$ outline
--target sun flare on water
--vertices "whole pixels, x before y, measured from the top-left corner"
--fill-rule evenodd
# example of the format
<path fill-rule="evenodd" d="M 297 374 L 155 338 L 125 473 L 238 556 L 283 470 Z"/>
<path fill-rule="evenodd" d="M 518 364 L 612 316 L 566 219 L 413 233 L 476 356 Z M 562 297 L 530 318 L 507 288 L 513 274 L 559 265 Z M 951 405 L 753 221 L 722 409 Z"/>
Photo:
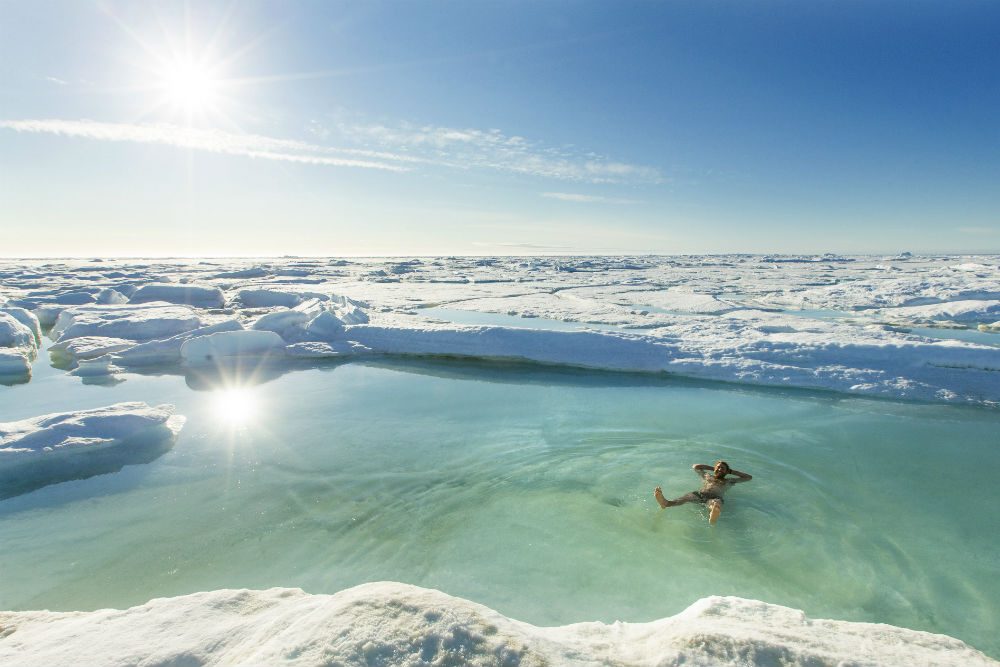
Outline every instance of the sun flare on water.
<path fill-rule="evenodd" d="M 212 394 L 212 411 L 219 421 L 225 424 L 234 426 L 243 425 L 253 421 L 259 409 L 259 404 L 257 398 L 249 389 L 241 387 L 232 387 L 218 390 Z"/>

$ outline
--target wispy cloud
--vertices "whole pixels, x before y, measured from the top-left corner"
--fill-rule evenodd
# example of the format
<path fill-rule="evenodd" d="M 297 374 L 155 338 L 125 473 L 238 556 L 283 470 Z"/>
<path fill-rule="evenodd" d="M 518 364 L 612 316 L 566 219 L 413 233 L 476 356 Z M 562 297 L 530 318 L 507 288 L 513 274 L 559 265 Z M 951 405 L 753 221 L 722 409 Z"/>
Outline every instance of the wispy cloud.
<path fill-rule="evenodd" d="M 294 140 L 279 139 L 251 134 L 239 134 L 210 129 L 201 129 L 165 124 L 132 124 L 108 123 L 85 120 L 74 121 L 68 120 L 40 119 L 28 120 L 0 121 L 0 127 L 20 132 L 41 133 L 106 141 L 158 144 L 196 150 L 255 158 L 319 165 L 401 171 L 409 169 L 401 163 L 412 162 L 410 157 L 370 151 L 331 148 Z"/>
<path fill-rule="evenodd" d="M 665 179 L 657 168 L 612 160 L 594 153 L 582 152 L 568 148 L 555 148 L 515 135 L 507 135 L 496 129 L 453 128 L 436 126 L 339 124 L 335 130 L 346 140 L 411 156 L 425 163 L 460 169 L 481 168 L 563 180 L 596 183 L 662 183 Z"/>
<path fill-rule="evenodd" d="M 45 79 L 50 82 L 62 86 L 68 85 L 69 83 L 68 81 L 52 76 L 46 76 Z"/>
<path fill-rule="evenodd" d="M 308 164 L 408 172 L 421 166 L 467 170 L 480 169 L 517 173 L 529 176 L 590 183 L 661 183 L 665 180 L 656 168 L 613 161 L 593 153 L 583 153 L 567 148 L 552 148 L 519 136 L 508 136 L 497 130 L 460 129 L 434 126 L 340 125 L 331 130 L 312 120 L 306 130 L 324 144 L 160 123 L 142 124 L 112 123 L 87 120 L 30 119 L 26 120 L 0 120 L 0 129 L 74 137 L 103 141 L 157 144 L 231 155 Z M 632 201 L 566 193 L 544 193 L 550 197 L 570 201 L 624 204 Z M 328 141 L 342 145 L 326 145 Z"/>
<path fill-rule="evenodd" d="M 546 198 L 569 202 L 582 203 L 620 204 L 621 205 L 634 204 L 639 203 L 638 200 L 619 198 L 613 198 L 575 193 L 553 192 L 544 192 L 539 195 Z"/>

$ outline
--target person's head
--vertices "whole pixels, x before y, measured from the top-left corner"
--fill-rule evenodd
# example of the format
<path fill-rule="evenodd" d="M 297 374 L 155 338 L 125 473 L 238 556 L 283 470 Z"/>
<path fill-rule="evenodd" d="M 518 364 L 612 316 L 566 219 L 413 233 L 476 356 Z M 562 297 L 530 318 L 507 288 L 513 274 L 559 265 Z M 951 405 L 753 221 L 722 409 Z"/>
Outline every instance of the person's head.
<path fill-rule="evenodd" d="M 732 471 L 727 462 L 720 460 L 715 462 L 714 466 L 713 471 L 716 477 L 721 478 Z"/>

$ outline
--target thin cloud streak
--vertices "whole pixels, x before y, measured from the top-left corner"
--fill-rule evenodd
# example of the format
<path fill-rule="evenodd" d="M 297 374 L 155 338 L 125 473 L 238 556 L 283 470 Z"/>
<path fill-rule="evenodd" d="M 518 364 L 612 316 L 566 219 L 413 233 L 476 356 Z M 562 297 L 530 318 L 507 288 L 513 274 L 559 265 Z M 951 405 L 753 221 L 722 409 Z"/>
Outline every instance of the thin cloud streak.
<path fill-rule="evenodd" d="M 348 167 L 396 171 L 408 171 L 406 166 L 359 157 L 376 157 L 401 162 L 412 161 L 406 156 L 391 156 L 386 153 L 376 154 L 365 151 L 331 149 L 300 141 L 280 139 L 250 134 L 238 134 L 216 130 L 199 129 L 166 124 L 133 124 L 107 123 L 87 120 L 73 121 L 50 119 L 0 121 L 0 127 L 20 132 L 51 134 L 105 141 L 156 144 L 209 152 L 254 158 L 328 166 Z M 342 157 L 333 153 L 358 157 Z"/>
<path fill-rule="evenodd" d="M 375 145 L 387 150 L 412 156 L 426 163 L 460 169 L 481 168 L 562 180 L 595 183 L 636 183 L 659 184 L 666 180 L 656 168 L 614 161 L 592 153 L 582 153 L 565 148 L 552 148 L 516 135 L 506 135 L 496 129 L 455 128 L 402 124 L 394 127 L 385 125 L 350 125 L 340 124 L 335 129 L 344 139 L 362 144 Z"/>
<path fill-rule="evenodd" d="M 611 198 L 607 197 L 574 193 L 554 192 L 542 192 L 540 196 L 547 198 L 576 203 L 591 203 L 614 204 L 626 205 L 640 203 L 638 200 L 619 198 Z"/>
<path fill-rule="evenodd" d="M 411 170 L 420 165 L 461 170 L 482 169 L 567 181 L 594 183 L 636 183 L 657 184 L 666 181 L 656 168 L 613 161 L 592 153 L 581 153 L 562 148 L 550 148 L 519 136 L 508 136 L 497 130 L 462 129 L 433 126 L 340 125 L 333 132 L 313 121 L 307 126 L 310 132 L 324 139 L 331 137 L 360 147 L 327 146 L 301 141 L 160 123 L 143 124 L 102 122 L 86 120 L 29 119 L 25 120 L 0 120 L 0 127 L 20 132 L 49 134 L 103 141 L 155 144 L 246 157 L 318 165 L 372 169 L 399 172 Z M 568 201 L 625 204 L 634 201 L 560 193 L 544 193 L 549 197 Z"/>

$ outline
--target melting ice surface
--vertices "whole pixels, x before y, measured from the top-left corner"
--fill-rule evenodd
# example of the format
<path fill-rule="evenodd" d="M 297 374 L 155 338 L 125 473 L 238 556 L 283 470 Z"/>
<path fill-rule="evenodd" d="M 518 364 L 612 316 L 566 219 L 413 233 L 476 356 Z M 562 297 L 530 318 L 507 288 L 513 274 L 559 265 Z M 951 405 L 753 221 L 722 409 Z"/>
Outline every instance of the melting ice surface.
<path fill-rule="evenodd" d="M 540 626 L 591 620 L 646 621 L 676 613 L 705 595 L 733 595 L 801 608 L 813 617 L 873 621 L 949 634 L 998 657 L 1000 524 L 994 471 L 1000 466 L 997 411 L 945 405 L 908 404 L 802 391 L 783 392 L 638 376 L 490 364 L 385 361 L 328 365 L 261 377 L 251 386 L 237 377 L 129 376 L 120 386 L 89 386 L 40 364 L 30 384 L 4 388 L 0 421 L 131 400 L 172 404 L 189 419 L 174 448 L 153 462 L 108 475 L 52 486 L 0 503 L 0 609 L 82 610 L 135 605 L 154 597 L 227 588 L 297 586 L 314 593 L 333 592 L 367 581 L 392 580 L 443 590 Z M 698 487 L 689 465 L 723 457 L 755 479 L 730 491 L 720 524 L 710 528 L 700 507 L 658 510 L 650 494 L 658 483 L 672 496 Z"/>

